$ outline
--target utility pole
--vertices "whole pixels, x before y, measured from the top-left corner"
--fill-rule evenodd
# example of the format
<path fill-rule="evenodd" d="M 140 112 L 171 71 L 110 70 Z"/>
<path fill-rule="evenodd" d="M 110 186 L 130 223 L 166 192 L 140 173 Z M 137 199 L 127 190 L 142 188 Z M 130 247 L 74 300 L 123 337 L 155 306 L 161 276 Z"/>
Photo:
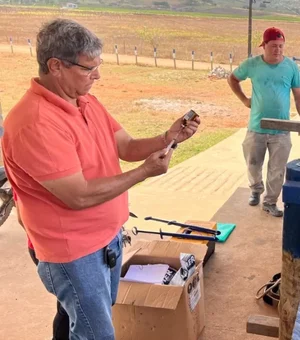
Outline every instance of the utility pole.
<path fill-rule="evenodd" d="M 252 15 L 253 3 L 256 3 L 256 0 L 249 0 L 249 6 L 248 23 L 248 58 L 252 56 Z M 268 4 L 271 2 L 268 0 L 263 0 L 262 3 L 264 4 Z"/>
<path fill-rule="evenodd" d="M 252 55 L 252 10 L 253 0 L 249 0 L 249 7 L 248 24 L 248 57 L 249 59 Z"/>

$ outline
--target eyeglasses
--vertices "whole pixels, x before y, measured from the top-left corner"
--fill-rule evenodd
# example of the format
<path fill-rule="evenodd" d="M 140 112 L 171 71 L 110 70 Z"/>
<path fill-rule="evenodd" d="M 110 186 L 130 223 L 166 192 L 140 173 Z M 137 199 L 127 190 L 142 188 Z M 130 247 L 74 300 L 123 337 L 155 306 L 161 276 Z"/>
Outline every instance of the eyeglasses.
<path fill-rule="evenodd" d="M 67 59 L 57 58 L 58 59 L 69 63 L 75 66 L 77 66 L 81 68 L 86 71 L 86 75 L 89 75 L 98 69 L 101 64 L 103 63 L 103 59 L 100 59 L 100 64 L 96 66 L 90 67 L 85 66 L 77 63 L 75 63 Z"/>

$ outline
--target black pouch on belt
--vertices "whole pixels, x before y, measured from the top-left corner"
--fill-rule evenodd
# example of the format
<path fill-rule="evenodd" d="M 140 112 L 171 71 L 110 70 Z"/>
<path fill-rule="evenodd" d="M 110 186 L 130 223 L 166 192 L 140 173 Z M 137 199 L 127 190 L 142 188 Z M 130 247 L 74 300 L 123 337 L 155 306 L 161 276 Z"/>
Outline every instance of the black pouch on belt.
<path fill-rule="evenodd" d="M 111 268 L 115 267 L 117 258 L 116 259 L 116 255 L 115 251 L 114 251 L 107 246 L 104 250 L 104 262 Z"/>

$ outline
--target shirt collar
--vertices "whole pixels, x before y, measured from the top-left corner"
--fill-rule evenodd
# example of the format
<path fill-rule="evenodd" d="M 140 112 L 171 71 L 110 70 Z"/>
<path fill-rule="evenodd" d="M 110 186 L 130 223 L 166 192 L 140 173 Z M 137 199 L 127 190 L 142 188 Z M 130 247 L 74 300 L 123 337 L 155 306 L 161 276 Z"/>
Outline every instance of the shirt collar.
<path fill-rule="evenodd" d="M 50 91 L 40 84 L 39 83 L 39 78 L 32 78 L 31 80 L 31 84 L 30 91 L 31 91 L 36 94 L 43 97 L 45 100 L 56 106 L 60 108 L 67 113 L 72 115 L 76 115 L 81 114 L 78 108 L 77 108 L 67 101 L 54 93 Z M 79 107 L 84 107 L 89 103 L 88 96 L 89 95 L 84 95 L 86 96 L 79 96 L 78 99 L 78 103 Z"/>

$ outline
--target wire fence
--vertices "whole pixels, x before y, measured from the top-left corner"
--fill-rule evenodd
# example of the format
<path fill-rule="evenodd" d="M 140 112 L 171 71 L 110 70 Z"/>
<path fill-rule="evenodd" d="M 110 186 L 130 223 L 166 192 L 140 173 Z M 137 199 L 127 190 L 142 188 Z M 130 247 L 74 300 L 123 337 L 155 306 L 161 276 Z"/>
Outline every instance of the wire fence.
<path fill-rule="evenodd" d="M 190 67 L 193 71 L 195 69 L 196 55 L 195 51 L 193 50 L 190 55 L 191 56 L 190 60 L 186 60 L 184 61 L 190 62 Z M 158 48 L 154 47 L 153 50 L 153 59 L 155 67 L 159 67 L 159 64 L 158 60 L 160 59 L 158 56 Z M 117 64 L 120 65 L 121 63 L 118 46 L 116 43 L 114 46 L 114 52 Z M 134 63 L 139 66 L 139 59 L 140 57 L 138 52 L 138 48 L 135 46 L 133 51 L 134 59 Z M 173 65 L 174 69 L 177 69 L 177 64 L 176 49 L 174 48 L 171 53 L 172 57 Z M 212 51 L 209 56 L 210 70 L 212 71 L 214 68 L 215 62 L 214 58 L 214 54 Z M 228 57 L 228 63 L 230 70 L 231 71 L 232 71 L 233 65 L 233 54 L 229 52 Z M 27 40 L 28 50 L 29 54 L 33 57 L 33 49 L 32 45 L 31 40 L 29 37 Z M 13 42 L 13 38 L 11 36 L 9 40 L 10 44 L 10 50 L 12 54 L 16 53 L 16 50 Z"/>
<path fill-rule="evenodd" d="M 185 60 L 186 62 L 190 62 L 190 68 L 195 71 L 195 58 L 196 54 L 194 50 L 192 50 L 190 56 L 191 56 L 190 60 Z M 155 46 L 153 49 L 153 59 L 155 67 L 159 67 L 158 56 L 158 50 Z M 213 52 L 210 52 L 209 58 L 210 70 L 212 72 L 215 70 L 214 65 L 215 65 L 214 54 Z M 118 46 L 116 43 L 114 46 L 114 52 L 116 60 L 117 65 L 121 65 Z M 232 72 L 233 66 L 234 56 L 233 58 L 233 53 L 228 53 L 228 59 L 229 71 Z M 138 49 L 135 45 L 133 53 L 135 65 L 139 65 L 139 56 Z M 172 51 L 172 55 L 173 65 L 174 69 L 177 69 L 176 49 L 174 48 Z M 27 39 L 28 51 L 32 57 L 33 55 L 33 49 L 30 37 Z M 10 42 L 10 49 L 12 54 L 16 53 L 15 52 L 14 45 L 12 36 L 9 40 Z M 289 57 L 298 64 L 300 69 L 300 57 Z"/>

